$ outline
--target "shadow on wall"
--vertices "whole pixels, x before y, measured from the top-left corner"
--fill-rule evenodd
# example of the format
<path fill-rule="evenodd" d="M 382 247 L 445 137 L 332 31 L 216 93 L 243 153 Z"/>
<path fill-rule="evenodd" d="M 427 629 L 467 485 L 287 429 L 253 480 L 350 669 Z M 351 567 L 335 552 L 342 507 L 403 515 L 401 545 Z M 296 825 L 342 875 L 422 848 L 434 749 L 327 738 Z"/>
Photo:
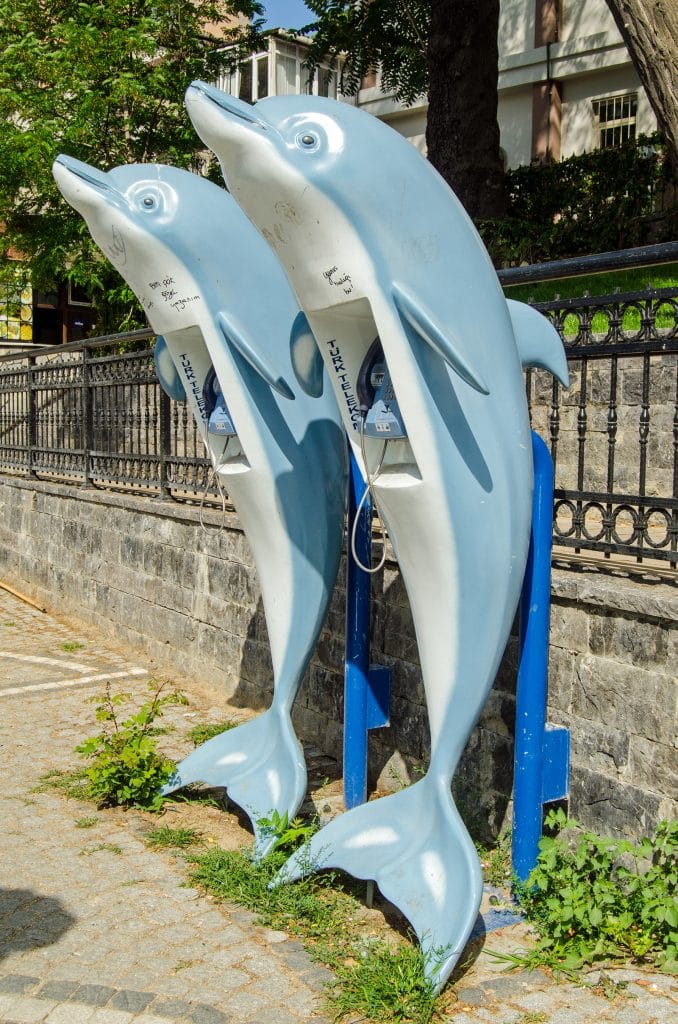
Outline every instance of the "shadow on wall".
<path fill-rule="evenodd" d="M 58 941 L 65 932 L 75 924 L 76 920 L 63 906 L 60 900 L 26 889 L 8 889 L 0 888 L 0 961 L 13 952 L 38 948 L 50 945 Z"/>

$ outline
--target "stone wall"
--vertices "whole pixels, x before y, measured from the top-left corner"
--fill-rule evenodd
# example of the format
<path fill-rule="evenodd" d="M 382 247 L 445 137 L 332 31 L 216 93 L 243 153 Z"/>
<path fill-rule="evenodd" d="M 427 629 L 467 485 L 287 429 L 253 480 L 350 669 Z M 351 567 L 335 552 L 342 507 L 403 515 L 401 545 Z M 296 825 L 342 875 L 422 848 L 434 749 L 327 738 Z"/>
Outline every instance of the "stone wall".
<path fill-rule="evenodd" d="M 148 660 L 154 671 L 198 680 L 226 694 L 237 705 L 261 708 L 270 702 L 272 674 L 260 596 L 247 545 L 234 514 L 203 513 L 191 505 L 0 476 L 0 579 L 45 603 L 49 610 L 86 619 Z M 625 578 L 555 569 L 551 626 L 549 721 L 568 726 L 572 731 L 571 814 L 603 833 L 637 836 L 652 829 L 661 818 L 676 816 L 676 665 L 678 661 L 678 591 L 670 584 L 635 582 Z M 393 669 L 392 727 L 371 734 L 371 778 L 393 788 L 415 778 L 428 762 L 428 730 L 417 650 L 406 594 L 395 563 L 390 560 L 376 580 L 372 630 L 372 659 Z M 455 794 L 466 819 L 476 833 L 489 837 L 499 829 L 509 809 L 512 778 L 517 642 L 513 635 L 481 720 L 469 739 L 455 782 Z M 343 711 L 343 572 L 324 629 L 296 704 L 295 721 L 301 736 L 340 758 Z"/>

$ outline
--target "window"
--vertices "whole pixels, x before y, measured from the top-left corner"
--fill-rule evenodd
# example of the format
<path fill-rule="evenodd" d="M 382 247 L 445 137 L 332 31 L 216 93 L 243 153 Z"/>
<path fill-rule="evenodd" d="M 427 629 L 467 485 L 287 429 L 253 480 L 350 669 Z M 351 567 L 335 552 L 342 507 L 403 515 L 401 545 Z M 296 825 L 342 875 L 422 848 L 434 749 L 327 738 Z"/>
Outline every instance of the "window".
<path fill-rule="evenodd" d="M 31 341 L 33 336 L 32 289 L 23 267 L 18 267 L 15 272 L 15 281 L 9 280 L 0 284 L 0 339 L 12 341 Z"/>
<path fill-rule="evenodd" d="M 257 54 L 245 60 L 233 71 L 224 71 L 216 80 L 216 86 L 223 91 L 251 103 L 268 96 L 268 67 L 269 59 L 268 54 Z"/>
<path fill-rule="evenodd" d="M 216 80 L 216 86 L 225 92 L 252 103 L 269 95 L 269 87 L 272 95 L 282 96 L 304 94 L 312 94 L 333 98 L 337 96 L 336 75 L 326 67 L 318 68 L 311 83 L 308 70 L 304 65 L 307 47 L 278 37 L 270 37 L 268 52 L 255 54 L 243 61 L 232 71 L 225 70 Z"/>
<path fill-rule="evenodd" d="M 636 129 L 637 94 L 632 93 L 618 96 L 592 100 L 597 135 L 598 148 L 602 149 L 619 147 L 629 140 L 635 139 Z"/>

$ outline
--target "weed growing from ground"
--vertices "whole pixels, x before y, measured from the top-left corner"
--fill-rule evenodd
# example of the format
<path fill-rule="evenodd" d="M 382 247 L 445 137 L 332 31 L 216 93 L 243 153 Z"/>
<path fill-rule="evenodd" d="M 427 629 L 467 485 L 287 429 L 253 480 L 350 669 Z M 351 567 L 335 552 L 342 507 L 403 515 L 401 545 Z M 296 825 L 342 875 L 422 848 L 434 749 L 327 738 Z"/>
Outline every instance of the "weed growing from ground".
<path fill-rule="evenodd" d="M 102 842 L 93 846 L 87 847 L 81 850 L 79 856 L 89 856 L 95 853 L 102 852 L 109 852 L 116 855 L 122 855 L 123 851 L 121 847 L 118 844 L 106 842 Z"/>
<path fill-rule="evenodd" d="M 84 648 L 84 644 L 80 642 L 74 641 L 67 641 L 60 645 L 62 650 L 68 653 L 71 653 Z"/>
<path fill-rule="evenodd" d="M 94 827 L 99 821 L 99 817 L 95 816 L 84 816 L 80 818 L 75 820 L 74 824 L 76 828 L 86 829 Z"/>
<path fill-rule="evenodd" d="M 555 836 L 546 836 L 541 840 L 537 866 L 516 893 L 525 913 L 540 936 L 536 949 L 525 956 L 511 958 L 515 966 L 528 967 L 547 965 L 567 973 L 596 962 L 627 960 L 652 964 L 670 972 L 678 969 L 678 821 L 660 823 L 654 839 L 645 838 L 637 844 L 624 840 L 604 838 L 580 829 L 576 821 L 567 819 L 563 811 L 559 810 L 547 816 L 546 827 L 559 830 Z"/>
<path fill-rule="evenodd" d="M 512 875 L 511 852 L 511 829 L 506 829 L 500 833 L 494 845 L 489 847 L 476 842 L 476 846 L 483 871 L 484 881 L 495 886 L 505 886 L 510 882 Z"/>
<path fill-rule="evenodd" d="M 69 771 L 54 769 L 42 776 L 38 784 L 29 791 L 33 793 L 42 793 L 52 789 L 59 791 L 68 798 L 81 799 L 86 799 L 88 784 L 86 769 L 82 768 Z"/>
<path fill-rule="evenodd" d="M 302 843 L 307 842 L 318 830 L 318 824 L 316 819 L 310 822 L 305 822 L 301 817 L 296 817 L 290 822 L 287 810 L 281 816 L 277 810 L 273 810 L 270 818 L 260 818 L 256 822 L 265 838 L 276 837 L 271 850 L 282 850 L 290 853 Z"/>
<path fill-rule="evenodd" d="M 161 826 L 146 833 L 145 840 L 149 846 L 156 848 L 189 848 L 202 843 L 202 835 L 198 830 L 187 827 L 174 828 L 167 826 Z"/>
<path fill-rule="evenodd" d="M 156 750 L 157 736 L 163 730 L 154 724 L 167 705 L 186 704 L 186 699 L 177 689 L 166 692 L 169 684 L 165 681 L 151 683 L 151 698 L 131 714 L 129 708 L 130 694 L 112 694 L 109 682 L 103 695 L 92 698 L 97 702 L 96 719 L 103 724 L 102 731 L 76 747 L 76 751 L 90 760 L 87 770 L 87 796 L 104 806 L 122 805 L 158 811 L 164 802 L 159 790 L 169 779 L 175 767 L 173 762 Z"/>
<path fill-rule="evenodd" d="M 238 723 L 230 720 L 220 722 L 200 724 L 192 728 L 189 733 L 189 737 L 196 748 L 205 743 L 210 739 L 237 726 Z"/>
<path fill-rule="evenodd" d="M 233 901 L 256 913 L 260 924 L 279 930 L 283 930 L 303 940 L 312 958 L 332 969 L 338 980 L 328 988 L 327 999 L 329 1012 L 337 1019 L 350 1009 L 352 1013 L 374 1021 L 401 1022 L 405 1024 L 425 1024 L 434 1019 L 435 1000 L 430 983 L 425 979 L 423 959 L 417 945 L 404 944 L 394 951 L 380 940 L 361 941 L 356 923 L 363 906 L 355 894 L 361 886 L 331 872 L 312 874 L 292 884 L 268 887 L 285 863 L 289 850 L 279 848 L 258 864 L 248 853 L 214 848 L 194 858 L 190 882 L 225 900 Z"/>

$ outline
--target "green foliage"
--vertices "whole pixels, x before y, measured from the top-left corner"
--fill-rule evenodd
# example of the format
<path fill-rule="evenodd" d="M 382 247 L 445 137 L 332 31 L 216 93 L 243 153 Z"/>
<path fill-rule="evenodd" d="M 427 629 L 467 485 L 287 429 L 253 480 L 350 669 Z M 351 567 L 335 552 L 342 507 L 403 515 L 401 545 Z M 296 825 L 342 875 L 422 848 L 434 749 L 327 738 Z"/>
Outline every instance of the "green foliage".
<path fill-rule="evenodd" d="M 405 946 L 393 951 L 383 944 L 371 945 L 364 948 L 357 963 L 339 961 L 334 968 L 338 980 L 330 987 L 330 1001 L 336 1016 L 359 1012 L 364 1019 L 388 1022 L 411 1022 L 415 1024 L 426 1024 L 431 1020 L 436 1002 L 432 983 L 424 977 L 424 958 L 419 947 Z"/>
<path fill-rule="evenodd" d="M 534 164 L 509 171 L 507 177 L 508 210 L 505 220 L 482 222 L 478 227 L 496 265 L 529 263 L 630 247 L 648 242 L 648 225 L 655 212 L 655 205 L 671 182 L 670 169 L 664 145 L 657 136 L 640 138 L 620 148 L 597 150 L 547 165 Z M 667 212 L 660 241 L 673 239 L 678 223 L 678 210 L 675 206 Z"/>
<path fill-rule="evenodd" d="M 84 647 L 83 643 L 75 641 L 68 641 L 61 644 L 61 649 L 68 653 L 72 653 Z"/>
<path fill-rule="evenodd" d="M 96 815 L 84 816 L 74 821 L 75 827 L 85 829 L 92 828 L 98 823 L 100 819 Z"/>
<path fill-rule="evenodd" d="M 186 698 L 178 691 L 165 692 L 168 683 L 162 682 L 151 691 L 151 699 L 135 711 L 123 711 L 123 706 L 129 702 L 131 695 L 124 693 L 112 695 L 109 683 L 103 695 L 92 699 L 99 701 L 96 711 L 96 719 L 103 724 L 102 731 L 76 747 L 76 751 L 91 760 L 87 771 L 87 796 L 103 806 L 121 805 L 157 811 L 162 806 L 163 798 L 159 792 L 174 770 L 174 763 L 156 751 L 157 735 L 163 730 L 153 724 L 165 706 L 186 703 Z"/>
<path fill-rule="evenodd" d="M 600 837 L 588 831 L 578 832 L 578 822 L 567 820 L 563 811 L 559 810 L 547 816 L 546 827 L 561 829 L 556 835 L 541 839 L 537 865 L 517 894 L 524 911 L 541 937 L 535 952 L 522 959 L 522 965 L 545 963 L 565 971 L 573 971 L 585 964 L 612 959 L 629 959 L 653 963 L 666 970 L 676 972 L 678 965 L 678 821 L 660 823 L 655 839 L 645 838 L 636 845 L 629 841 Z"/>
<path fill-rule="evenodd" d="M 189 737 L 195 747 L 199 746 L 216 736 L 237 726 L 238 723 L 230 720 L 226 720 L 221 722 L 201 724 L 194 727 L 190 730 Z"/>
<path fill-rule="evenodd" d="M 275 841 L 272 850 L 284 850 L 289 854 L 301 844 L 307 842 L 318 830 L 317 820 L 305 823 L 300 817 L 296 817 L 290 822 L 287 810 L 281 816 L 277 810 L 273 810 L 270 818 L 259 818 L 257 823 L 266 838 L 275 836 Z"/>
<path fill-rule="evenodd" d="M 423 959 L 416 945 L 406 944 L 394 951 L 371 935 L 367 941 L 356 924 L 362 913 L 362 905 L 356 896 L 359 886 L 344 880 L 334 872 L 315 873 L 294 883 L 269 889 L 269 885 L 287 859 L 288 851 L 278 849 L 257 864 L 244 852 L 214 848 L 195 858 L 190 881 L 220 898 L 240 904 L 258 915 L 258 922 L 268 927 L 285 930 L 303 940 L 312 958 L 332 968 L 338 980 L 329 987 L 326 997 L 330 1013 L 336 1020 L 347 1010 L 374 1021 L 426 1024 L 432 1018 L 436 1001 L 429 982 L 425 979 Z"/>
<path fill-rule="evenodd" d="M 494 886 L 508 885 L 512 876 L 511 853 L 512 833 L 509 827 L 499 834 L 494 844 L 486 846 L 480 843 L 476 843 L 478 854 L 480 859 L 485 882 Z"/>
<path fill-rule="evenodd" d="M 173 828 L 168 826 L 161 826 L 146 833 L 145 839 L 149 846 L 156 848 L 178 848 L 185 849 L 202 843 L 202 835 L 198 830 L 188 827 Z"/>
<path fill-rule="evenodd" d="M 430 3 L 425 0 L 404 3 L 396 0 L 306 0 L 306 5 L 317 18 L 301 31 L 315 33 L 305 62 L 314 70 L 321 63 L 328 63 L 331 68 L 339 68 L 340 87 L 345 94 L 354 95 L 358 92 L 362 78 L 380 65 L 382 86 L 387 91 L 393 90 L 399 100 L 409 104 L 428 90 L 428 72 L 426 51 L 430 20 Z"/>
<path fill-rule="evenodd" d="M 225 20 L 236 10 L 250 15 L 262 13 L 257 0 L 198 0 L 178 4 L 173 0 L 108 0 L 103 4 L 66 0 L 0 0 L 0 173 L 0 220 L 7 228 L 0 236 L 0 258 L 15 249 L 30 261 L 34 287 L 48 290 L 66 277 L 92 294 L 101 312 L 101 330 L 143 323 L 135 298 L 95 245 L 82 218 L 61 198 L 50 172 L 53 161 L 60 151 L 106 169 L 122 163 L 160 161 L 184 167 L 194 165 L 202 147 L 183 109 L 183 93 L 193 78 L 214 79 L 220 67 L 241 57 L 256 42 L 260 20 L 251 27 L 224 28 Z M 228 60 L 217 48 L 233 42 Z M 215 37 L 213 25 L 219 26 L 225 33 Z"/>

